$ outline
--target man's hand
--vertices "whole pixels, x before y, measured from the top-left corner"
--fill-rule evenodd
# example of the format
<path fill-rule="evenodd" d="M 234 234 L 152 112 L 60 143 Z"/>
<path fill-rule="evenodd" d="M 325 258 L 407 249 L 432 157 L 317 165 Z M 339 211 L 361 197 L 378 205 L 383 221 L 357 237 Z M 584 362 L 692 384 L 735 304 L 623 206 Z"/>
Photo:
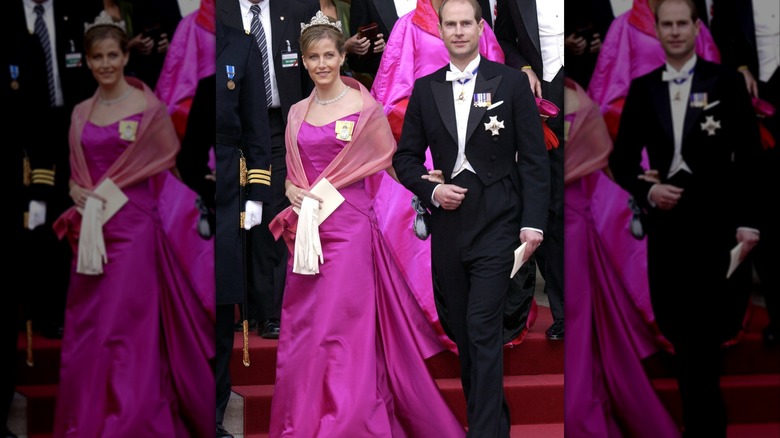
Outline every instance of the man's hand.
<path fill-rule="evenodd" d="M 660 210 L 670 210 L 677 205 L 683 193 L 684 189 L 668 184 L 657 184 L 650 190 L 650 199 Z"/>
<path fill-rule="evenodd" d="M 440 207 L 446 210 L 454 210 L 458 208 L 465 197 L 468 189 L 451 184 L 443 184 L 438 187 L 434 193 L 434 200 L 440 204 Z"/>
<path fill-rule="evenodd" d="M 543 234 L 537 231 L 529 229 L 523 229 L 520 233 L 520 239 L 521 243 L 527 243 L 526 248 L 524 252 L 525 261 L 527 261 L 535 251 L 541 244 L 543 240 Z"/>
<path fill-rule="evenodd" d="M 758 98 L 758 84 L 756 80 L 748 68 L 741 68 L 738 70 L 744 77 L 745 83 L 748 91 L 751 96 Z"/>
<path fill-rule="evenodd" d="M 345 41 L 345 51 L 350 54 L 363 55 L 367 53 L 370 46 L 370 40 L 364 37 L 360 37 L 357 33 Z"/>
<path fill-rule="evenodd" d="M 525 73 L 529 79 L 529 84 L 533 93 L 536 98 L 542 98 L 542 94 L 541 83 L 537 76 L 531 68 L 524 68 L 520 70 Z"/>
<path fill-rule="evenodd" d="M 262 213 L 263 203 L 258 201 L 247 200 L 245 206 L 244 230 L 249 230 L 253 227 L 262 223 Z"/>
<path fill-rule="evenodd" d="M 572 54 L 578 56 L 583 54 L 588 45 L 586 39 L 577 35 L 577 34 L 573 32 L 569 36 L 565 38 L 564 45 L 565 43 L 565 48 L 569 50 Z"/>

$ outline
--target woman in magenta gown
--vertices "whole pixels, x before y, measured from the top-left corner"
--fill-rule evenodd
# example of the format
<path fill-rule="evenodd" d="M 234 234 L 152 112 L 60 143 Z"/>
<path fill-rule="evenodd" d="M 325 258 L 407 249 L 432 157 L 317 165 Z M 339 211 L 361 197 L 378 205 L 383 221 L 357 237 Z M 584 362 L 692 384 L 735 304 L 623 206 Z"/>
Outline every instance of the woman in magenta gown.
<path fill-rule="evenodd" d="M 174 253 L 160 217 L 159 189 L 160 178 L 173 167 L 180 146 L 166 109 L 149 87 L 137 80 L 124 77 L 123 69 L 128 60 L 127 38 L 122 25 L 102 16 L 101 24 L 90 27 L 85 36 L 86 60 L 99 85 L 95 95 L 73 108 L 70 134 L 71 196 L 75 205 L 59 218 L 54 226 L 61 238 L 67 236 L 74 248 L 74 260 L 67 305 L 53 437 L 83 438 L 108 437 L 213 437 L 215 386 L 210 362 L 214 354 L 214 297 L 198 296 Z M 111 180 L 128 200 L 103 224 L 102 200 L 110 206 L 115 198 L 95 189 Z"/>
<path fill-rule="evenodd" d="M 306 28 L 301 35 L 302 61 L 316 85 L 312 95 L 291 108 L 286 135 L 288 175 L 286 194 L 293 205 L 278 215 L 270 226 L 276 237 L 284 236 L 292 254 L 282 309 L 282 328 L 278 346 L 276 375 L 269 436 L 274 437 L 464 437 L 466 432 L 444 400 L 424 361 L 444 349 L 398 270 L 377 225 L 372 199 L 365 180 L 389 168 L 396 145 L 382 108 L 359 82 L 339 75 L 339 68 L 344 59 L 344 38 L 335 25 L 318 23 Z M 309 188 L 326 178 L 346 200 L 316 228 L 310 211 L 318 209 Z"/>
<path fill-rule="evenodd" d="M 615 259 L 613 249 L 614 244 L 625 246 L 622 254 L 633 255 L 626 250 L 639 243 L 627 235 L 621 243 L 620 233 L 627 233 L 626 229 L 613 227 L 612 210 L 603 208 L 609 201 L 605 196 L 605 190 L 618 186 L 606 175 L 607 161 L 612 148 L 612 142 L 598 106 L 575 81 L 566 78 L 564 91 L 566 147 L 564 168 L 565 198 L 565 288 L 578 298 L 566 301 L 567 331 L 576 334 L 576 342 L 567 343 L 565 353 L 565 429 L 567 438 L 674 438 L 680 436 L 679 429 L 656 393 L 641 361 L 667 345 L 641 303 L 637 303 L 630 290 L 647 281 L 646 272 L 632 267 L 643 266 L 637 258 Z"/>

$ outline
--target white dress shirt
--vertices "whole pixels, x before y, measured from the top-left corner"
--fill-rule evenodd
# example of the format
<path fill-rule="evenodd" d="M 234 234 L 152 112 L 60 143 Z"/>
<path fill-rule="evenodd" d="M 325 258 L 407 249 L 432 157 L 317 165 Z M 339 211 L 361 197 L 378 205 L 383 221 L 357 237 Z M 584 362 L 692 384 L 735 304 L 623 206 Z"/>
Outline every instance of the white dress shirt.
<path fill-rule="evenodd" d="M 417 0 L 394 0 L 395 8 L 397 12 L 398 17 L 400 17 L 415 9 L 417 4 Z M 387 40 L 388 36 L 385 36 L 385 40 Z"/>
<path fill-rule="evenodd" d="M 687 74 L 687 78 L 680 83 L 670 80 L 668 84 L 671 107 L 672 120 L 674 140 L 674 153 L 668 175 L 670 177 L 682 170 L 692 173 L 690 169 L 683 159 L 681 152 L 683 128 L 686 113 L 689 103 L 689 99 L 694 67 L 696 63 L 697 57 L 695 53 L 690 60 L 686 62 L 679 71 L 675 69 L 667 63 L 666 68 L 667 72 L 674 74 Z"/>
<path fill-rule="evenodd" d="M 758 79 L 763 82 L 768 82 L 780 63 L 780 3 L 776 0 L 753 0 L 753 13 L 759 66 Z"/>
<path fill-rule="evenodd" d="M 543 75 L 542 79 L 547 82 L 551 82 L 559 71 L 564 65 L 564 0 L 536 0 L 538 25 L 540 41 L 540 47 L 543 64 Z"/>
<path fill-rule="evenodd" d="M 473 168 L 469 163 L 465 153 L 465 149 L 467 129 L 469 115 L 473 100 L 477 71 L 481 58 L 478 54 L 475 59 L 471 61 L 463 72 L 450 62 L 450 71 L 457 73 L 466 72 L 472 72 L 473 78 L 467 81 L 452 81 L 452 87 L 456 118 L 458 153 L 454 167 L 452 171 L 452 179 L 464 170 L 468 170 L 476 174 Z"/>
<path fill-rule="evenodd" d="M 251 23 L 254 15 L 250 10 L 251 5 L 258 4 L 260 7 L 260 18 L 266 40 L 268 52 L 269 71 L 271 79 L 272 99 L 271 107 L 276 108 L 280 107 L 280 99 L 273 59 L 272 36 L 269 0 L 261 0 L 255 3 L 249 0 L 239 0 L 240 7 L 244 29 L 247 33 L 251 33 Z"/>

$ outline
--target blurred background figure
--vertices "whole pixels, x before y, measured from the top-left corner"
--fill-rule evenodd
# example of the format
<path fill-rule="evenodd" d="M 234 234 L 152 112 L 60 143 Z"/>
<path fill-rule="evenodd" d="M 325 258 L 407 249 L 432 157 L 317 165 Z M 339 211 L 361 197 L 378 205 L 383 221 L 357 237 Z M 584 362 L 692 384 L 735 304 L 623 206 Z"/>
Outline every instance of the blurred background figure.
<path fill-rule="evenodd" d="M 780 75 L 778 67 L 780 63 L 780 3 L 757 0 L 738 1 L 734 0 L 715 0 L 713 6 L 712 32 L 723 56 L 724 65 L 737 69 L 743 76 L 761 122 L 763 148 L 760 164 L 761 181 L 758 185 L 761 200 L 775 199 L 778 195 L 777 173 L 780 168 L 780 148 L 776 145 L 780 135 L 780 119 L 776 112 L 780 105 Z M 777 345 L 780 326 L 780 270 L 776 269 L 780 261 L 780 217 L 771 202 L 761 202 L 761 239 L 752 256 L 769 316 L 769 324 L 763 331 L 764 341 L 769 345 Z"/>
<path fill-rule="evenodd" d="M 626 261 L 610 257 L 614 246 L 639 246 L 639 242 L 623 229 L 613 229 L 613 220 L 605 215 L 611 212 L 603 187 L 607 185 L 616 190 L 622 190 L 609 178 L 608 157 L 612 150 L 612 143 L 599 108 L 573 79 L 566 78 L 564 94 L 566 148 L 565 157 L 565 286 L 572 299 L 566 301 L 566 322 L 568 333 L 576 333 L 576 342 L 567 343 L 565 353 L 566 437 L 578 438 L 630 436 L 636 438 L 679 437 L 680 433 L 672 417 L 660 400 L 643 366 L 642 360 L 661 349 L 663 345 L 660 334 L 635 300 L 622 277 L 623 265 L 644 264 L 643 260 Z M 632 270 L 630 274 L 646 278 L 646 272 Z"/>
<path fill-rule="evenodd" d="M 129 57 L 128 41 L 123 25 L 102 11 L 85 33 L 86 62 L 99 85 L 93 96 L 74 107 L 70 129 L 71 163 L 70 195 L 75 205 L 60 216 L 54 226 L 60 238 L 66 237 L 74 252 L 62 350 L 54 431 L 54 437 L 131 437 L 155 435 L 204 437 L 213 435 L 213 382 L 212 362 L 214 355 L 214 295 L 198 295 L 185 273 L 192 267 L 180 265 L 160 219 L 159 179 L 174 168 L 179 142 L 166 108 L 143 81 L 123 76 Z M 114 216 L 104 218 L 103 204 Z M 118 191 L 101 189 L 113 185 Z"/>

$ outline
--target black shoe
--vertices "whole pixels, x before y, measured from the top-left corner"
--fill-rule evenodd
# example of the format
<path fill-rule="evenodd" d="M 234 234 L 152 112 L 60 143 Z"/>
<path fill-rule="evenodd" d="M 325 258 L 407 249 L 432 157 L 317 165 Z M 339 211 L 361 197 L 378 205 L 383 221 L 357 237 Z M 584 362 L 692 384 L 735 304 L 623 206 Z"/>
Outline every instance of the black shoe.
<path fill-rule="evenodd" d="M 763 338 L 765 345 L 770 346 L 778 345 L 778 335 L 777 331 L 774 326 L 770 325 L 763 330 Z"/>
<path fill-rule="evenodd" d="M 268 339 L 278 339 L 280 331 L 280 325 L 278 321 L 272 319 L 268 319 L 262 326 L 258 331 L 259 335 L 263 338 Z"/>
<path fill-rule="evenodd" d="M 4 431 L 0 436 L 0 438 L 18 438 L 17 435 L 12 432 L 6 427 Z"/>
<path fill-rule="evenodd" d="M 248 322 L 248 328 L 251 332 L 252 331 L 256 330 L 258 327 L 258 321 L 254 319 L 250 319 Z M 237 332 L 242 332 L 243 330 L 243 321 L 239 321 L 234 324 L 234 331 Z"/>
<path fill-rule="evenodd" d="M 234 436 L 225 430 L 223 426 L 221 424 L 217 424 L 216 427 L 216 438 L 234 438 Z"/>
<path fill-rule="evenodd" d="M 554 322 L 545 332 L 547 339 L 552 340 L 564 340 L 564 322 L 562 319 Z"/>

